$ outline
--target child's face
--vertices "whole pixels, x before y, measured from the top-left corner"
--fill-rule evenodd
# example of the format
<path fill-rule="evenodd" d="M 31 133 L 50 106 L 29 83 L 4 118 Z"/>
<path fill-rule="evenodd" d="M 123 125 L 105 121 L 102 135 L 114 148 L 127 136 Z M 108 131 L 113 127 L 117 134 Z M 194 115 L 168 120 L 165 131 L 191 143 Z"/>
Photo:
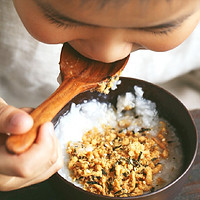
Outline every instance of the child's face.
<path fill-rule="evenodd" d="M 165 51 L 174 48 L 185 40 L 193 30 L 200 20 L 200 0 L 27 0 L 13 0 L 17 10 L 25 26 L 32 36 L 41 41 L 47 43 L 61 43 L 68 42 L 78 51 L 82 54 L 93 59 L 105 62 L 112 62 L 125 57 L 131 52 L 140 49 L 149 49 L 155 51 Z"/>

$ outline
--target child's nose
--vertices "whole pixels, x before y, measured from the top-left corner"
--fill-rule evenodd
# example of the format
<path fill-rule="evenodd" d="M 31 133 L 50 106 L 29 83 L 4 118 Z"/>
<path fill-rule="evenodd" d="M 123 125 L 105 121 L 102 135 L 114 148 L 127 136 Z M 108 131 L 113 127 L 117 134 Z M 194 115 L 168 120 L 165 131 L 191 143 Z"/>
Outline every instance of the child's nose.
<path fill-rule="evenodd" d="M 90 40 L 77 40 L 69 43 L 73 46 L 73 47 L 83 55 L 92 59 L 104 62 L 113 62 L 124 58 L 129 55 L 132 50 L 132 43 L 116 41 L 106 40 L 102 39 L 98 40 L 92 40 L 88 39 Z"/>

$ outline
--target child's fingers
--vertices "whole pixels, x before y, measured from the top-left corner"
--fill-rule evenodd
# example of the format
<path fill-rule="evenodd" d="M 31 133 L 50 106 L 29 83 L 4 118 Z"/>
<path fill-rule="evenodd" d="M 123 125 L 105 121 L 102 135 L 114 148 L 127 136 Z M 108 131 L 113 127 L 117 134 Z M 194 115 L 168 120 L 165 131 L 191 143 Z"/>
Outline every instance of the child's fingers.
<path fill-rule="evenodd" d="M 54 129 L 52 123 L 48 122 L 41 126 L 41 127 L 39 131 L 37 141 L 30 148 L 30 149 L 23 153 L 18 155 L 8 153 L 5 148 L 1 147 L 0 148 L 0 160 L 4 160 L 4 162 L 0 162 L 0 173 L 5 175 L 12 176 L 20 177 L 28 180 L 29 179 L 33 179 L 43 173 L 44 173 L 49 170 L 52 166 L 56 164 L 58 169 L 60 167 L 59 162 L 57 164 L 57 162 L 60 158 L 60 154 L 58 150 L 58 146 L 59 146 L 56 138 L 54 134 Z M 56 170 L 56 165 L 55 168 Z"/>
<path fill-rule="evenodd" d="M 28 114 L 22 110 L 16 108 L 12 106 L 7 105 L 5 101 L 4 100 L 0 98 L 0 132 L 2 133 L 6 133 L 17 134 L 24 133 L 27 131 L 32 127 L 33 123 L 32 117 Z"/>
<path fill-rule="evenodd" d="M 6 152 L 5 148 L 0 147 L 0 160 L 4 160 L 4 162 L 0 162 L 0 190 L 7 191 L 17 189 L 34 184 L 38 183 L 47 179 L 51 176 L 61 168 L 63 164 L 63 158 L 61 149 L 58 141 L 55 136 L 53 127 L 51 123 L 46 123 L 39 129 L 39 135 L 35 144 L 26 152 L 20 155 L 13 155 Z"/>
<path fill-rule="evenodd" d="M 57 158 L 55 162 L 51 163 L 50 167 L 49 168 L 44 170 L 45 171 L 41 173 L 36 177 L 34 177 L 36 178 L 29 181 L 31 182 L 27 182 L 24 186 L 26 186 L 41 182 L 47 179 L 57 172 L 58 170 L 62 168 L 63 164 L 63 157 L 61 148 L 57 140 Z"/>
<path fill-rule="evenodd" d="M 22 107 L 24 108 L 19 108 L 24 111 L 25 111 L 25 112 L 30 114 L 34 109 L 35 108 L 26 107 Z"/>

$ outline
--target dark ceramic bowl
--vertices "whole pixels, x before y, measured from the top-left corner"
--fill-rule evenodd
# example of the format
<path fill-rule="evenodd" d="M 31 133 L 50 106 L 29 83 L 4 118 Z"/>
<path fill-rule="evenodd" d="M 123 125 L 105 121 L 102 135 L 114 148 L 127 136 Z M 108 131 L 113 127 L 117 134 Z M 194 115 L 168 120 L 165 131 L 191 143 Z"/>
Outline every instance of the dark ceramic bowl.
<path fill-rule="evenodd" d="M 51 182 L 55 188 L 65 199 L 88 200 L 106 200 L 110 199 L 115 200 L 119 199 L 123 200 L 135 200 L 133 199 L 142 200 L 170 200 L 174 198 L 187 180 L 188 176 L 196 155 L 198 142 L 196 129 L 192 119 L 189 113 L 182 103 L 176 98 L 172 95 L 163 89 L 157 86 L 147 82 L 140 80 L 129 78 L 121 78 L 121 83 L 116 90 L 112 91 L 107 95 L 102 94 L 95 92 L 87 92 L 80 94 L 70 101 L 57 115 L 53 120 L 53 122 L 55 125 L 59 117 L 64 113 L 69 110 L 72 102 L 79 104 L 83 102 L 84 100 L 97 99 L 101 102 L 110 102 L 115 105 L 116 104 L 117 96 L 125 93 L 130 91 L 134 93 L 133 87 L 136 85 L 143 88 L 144 94 L 144 98 L 148 99 L 156 103 L 157 108 L 159 115 L 167 120 L 170 124 L 176 128 L 177 135 L 180 139 L 183 146 L 184 160 L 183 168 L 180 171 L 180 176 L 174 181 L 169 184 L 163 188 L 154 192 L 134 197 L 111 197 L 100 195 L 94 194 L 77 187 L 63 178 L 57 173 L 51 178 Z"/>

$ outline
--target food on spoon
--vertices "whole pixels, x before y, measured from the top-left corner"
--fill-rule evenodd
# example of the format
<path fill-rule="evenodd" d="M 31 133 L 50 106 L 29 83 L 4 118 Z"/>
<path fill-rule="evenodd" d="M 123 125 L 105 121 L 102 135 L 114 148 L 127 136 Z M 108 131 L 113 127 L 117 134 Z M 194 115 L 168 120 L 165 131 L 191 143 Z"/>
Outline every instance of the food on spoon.
<path fill-rule="evenodd" d="M 96 91 L 101 93 L 108 94 L 111 88 L 112 89 L 116 89 L 118 84 L 120 83 L 119 78 L 119 77 L 121 73 L 121 71 L 119 72 L 114 76 L 113 76 L 106 80 L 98 84 L 97 88 L 95 89 Z"/>

